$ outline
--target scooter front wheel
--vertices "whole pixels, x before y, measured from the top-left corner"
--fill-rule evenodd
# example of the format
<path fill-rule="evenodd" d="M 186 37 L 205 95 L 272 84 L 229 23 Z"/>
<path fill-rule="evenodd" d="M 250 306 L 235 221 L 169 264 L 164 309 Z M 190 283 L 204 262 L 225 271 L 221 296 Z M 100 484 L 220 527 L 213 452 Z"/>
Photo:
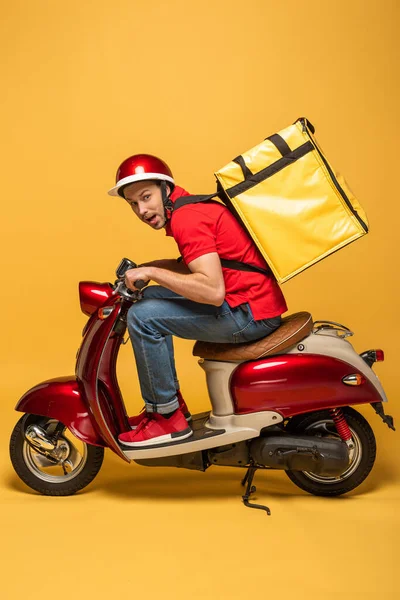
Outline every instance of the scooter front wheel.
<path fill-rule="evenodd" d="M 18 421 L 12 433 L 10 443 L 10 457 L 14 468 L 19 478 L 30 487 L 44 495 L 59 496 L 65 496 L 74 494 L 88 485 L 96 476 L 102 465 L 105 448 L 89 445 L 72 436 L 66 428 L 56 420 L 40 416 L 26 414 Z M 53 450 L 37 446 L 29 442 L 28 430 L 35 426 L 39 427 L 38 431 L 45 431 L 46 438 L 51 438 L 58 427 L 61 433 Z"/>
<path fill-rule="evenodd" d="M 353 490 L 363 482 L 369 474 L 374 464 L 376 453 L 376 445 L 374 433 L 366 419 L 360 413 L 349 407 L 341 408 L 352 435 L 352 447 L 349 453 L 349 465 L 338 477 L 324 476 L 310 472 L 300 471 L 285 471 L 293 483 L 305 491 L 314 495 L 323 496 L 338 496 Z M 293 433 L 303 433 L 320 437 L 328 437 L 340 439 L 334 423 L 328 411 L 318 411 L 293 418 L 288 424 L 287 430 Z"/>

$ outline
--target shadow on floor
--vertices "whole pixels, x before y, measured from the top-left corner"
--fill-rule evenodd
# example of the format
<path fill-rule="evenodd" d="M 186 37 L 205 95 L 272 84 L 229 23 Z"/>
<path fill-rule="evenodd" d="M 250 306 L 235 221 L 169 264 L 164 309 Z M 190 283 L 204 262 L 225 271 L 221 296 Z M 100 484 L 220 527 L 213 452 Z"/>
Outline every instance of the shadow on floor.
<path fill-rule="evenodd" d="M 211 467 L 205 472 L 167 467 L 145 467 L 134 464 L 129 465 L 107 452 L 101 471 L 90 485 L 79 493 L 79 495 L 101 492 L 107 495 L 129 500 L 138 499 L 161 499 L 168 500 L 183 499 L 188 500 L 226 498 L 241 496 L 245 488 L 240 485 L 247 469 L 223 467 Z M 273 471 L 259 470 L 256 474 L 254 480 L 258 493 L 264 496 L 279 497 L 292 497 L 307 496 L 308 494 L 294 485 L 282 471 Z M 394 478 L 389 468 L 383 464 L 378 464 L 373 470 L 365 482 L 352 492 L 339 498 L 348 499 L 375 491 L 382 491 Z M 11 469 L 5 483 L 8 488 L 20 493 L 39 496 L 39 494 L 27 487 Z"/>

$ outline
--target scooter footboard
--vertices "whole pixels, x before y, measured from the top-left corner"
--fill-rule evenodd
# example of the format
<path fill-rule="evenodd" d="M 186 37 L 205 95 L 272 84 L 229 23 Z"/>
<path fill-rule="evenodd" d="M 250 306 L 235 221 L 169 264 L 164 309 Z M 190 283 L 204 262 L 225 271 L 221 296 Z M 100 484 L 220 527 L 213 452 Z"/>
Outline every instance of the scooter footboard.
<path fill-rule="evenodd" d="M 21 398 L 14 409 L 21 412 L 53 418 L 61 422 L 79 439 L 91 445 L 106 446 L 102 438 L 95 428 L 94 420 L 90 414 L 87 407 L 83 401 L 77 380 L 74 376 L 68 376 L 45 381 L 28 390 Z"/>

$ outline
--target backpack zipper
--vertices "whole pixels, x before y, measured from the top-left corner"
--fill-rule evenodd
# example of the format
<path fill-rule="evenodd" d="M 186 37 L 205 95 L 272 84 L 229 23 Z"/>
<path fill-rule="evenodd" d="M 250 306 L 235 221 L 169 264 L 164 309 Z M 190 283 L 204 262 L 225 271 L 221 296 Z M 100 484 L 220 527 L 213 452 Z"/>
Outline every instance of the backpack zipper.
<path fill-rule="evenodd" d="M 333 172 L 322 153 L 314 142 L 309 132 L 307 127 L 307 123 L 306 119 L 299 119 L 302 125 L 302 129 L 303 133 L 307 133 L 309 138 L 311 142 L 323 161 L 330 175 L 335 186 L 339 192 L 348 207 L 352 213 L 357 219 L 363 228 L 366 233 L 368 233 L 368 227 L 358 214 L 352 205 L 346 194 L 340 185 L 335 176 Z"/>

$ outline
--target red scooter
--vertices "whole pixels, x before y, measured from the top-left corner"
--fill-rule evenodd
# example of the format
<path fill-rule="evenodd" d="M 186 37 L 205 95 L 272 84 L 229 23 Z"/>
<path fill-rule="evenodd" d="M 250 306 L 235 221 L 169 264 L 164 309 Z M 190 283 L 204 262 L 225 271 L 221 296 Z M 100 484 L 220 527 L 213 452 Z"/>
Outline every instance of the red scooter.
<path fill-rule="evenodd" d="M 358 356 L 347 338 L 353 334 L 346 326 L 327 321 L 313 322 L 310 313 L 300 312 L 284 318 L 280 327 L 266 338 L 244 344 L 223 344 L 196 342 L 193 351 L 206 375 L 211 411 L 194 415 L 192 422 L 193 435 L 184 441 L 138 449 L 123 447 L 118 441 L 118 435 L 129 429 L 125 407 L 116 376 L 116 360 L 126 329 L 126 315 L 132 303 L 141 300 L 141 291 L 131 292 L 123 283 L 124 272 L 137 265 L 124 258 L 116 270 L 117 280 L 114 285 L 108 283 L 80 282 L 79 287 L 81 309 L 89 317 L 78 354 L 75 375 L 48 380 L 33 387 L 18 402 L 16 410 L 25 413 L 14 428 L 10 444 L 11 461 L 17 474 L 27 485 L 43 494 L 59 496 L 72 494 L 88 485 L 101 468 L 105 447 L 109 448 L 124 460 L 147 466 L 171 466 L 204 471 L 211 465 L 239 467 L 248 470 L 242 482 L 246 487 L 243 499 L 245 505 L 270 512 L 267 507 L 251 503 L 248 498 L 254 492 L 253 479 L 256 469 L 282 469 L 299 488 L 315 495 L 334 496 L 346 493 L 360 485 L 370 473 L 375 460 L 376 446 L 374 434 L 366 419 L 350 406 L 369 404 L 390 428 L 394 430 L 392 417 L 385 415 L 382 403 L 387 401 L 382 385 L 372 369 L 373 364 L 384 359 L 383 350 L 369 350 Z"/>

